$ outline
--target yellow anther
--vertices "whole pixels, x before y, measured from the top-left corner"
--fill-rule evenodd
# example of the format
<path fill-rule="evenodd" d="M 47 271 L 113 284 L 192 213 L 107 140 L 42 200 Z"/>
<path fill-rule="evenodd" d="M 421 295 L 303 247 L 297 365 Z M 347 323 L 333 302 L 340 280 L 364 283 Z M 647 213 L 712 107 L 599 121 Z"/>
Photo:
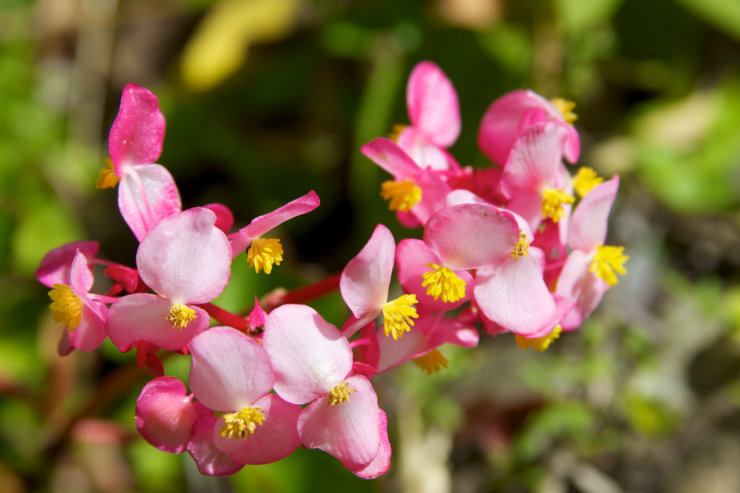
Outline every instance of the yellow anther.
<path fill-rule="evenodd" d="M 549 188 L 543 191 L 542 212 L 542 219 L 550 218 L 557 223 L 565 215 L 564 204 L 568 205 L 573 203 L 575 200 L 573 196 L 561 190 L 552 188 Z"/>
<path fill-rule="evenodd" d="M 428 375 L 434 374 L 438 372 L 443 368 L 448 368 L 448 360 L 443 356 L 439 350 L 433 348 L 433 350 L 424 355 L 413 359 L 414 364 Z"/>
<path fill-rule="evenodd" d="M 624 255 L 624 246 L 611 246 L 597 245 L 597 251 L 590 267 L 590 272 L 594 273 L 597 277 L 602 279 L 611 286 L 616 285 L 618 281 L 616 273 L 623 275 L 627 272 L 623 265 L 630 257 Z"/>
<path fill-rule="evenodd" d="M 537 338 L 527 338 L 516 334 L 516 341 L 519 348 L 524 349 L 532 348 L 537 351 L 542 352 L 548 348 L 554 340 L 558 338 L 562 331 L 560 325 L 557 325 L 550 333 L 545 336 Z"/>
<path fill-rule="evenodd" d="M 390 200 L 389 207 L 390 210 L 399 210 L 407 213 L 417 203 L 421 200 L 422 190 L 412 180 L 405 180 L 403 181 L 386 181 L 381 184 L 381 195 L 383 199 Z"/>
<path fill-rule="evenodd" d="M 400 135 L 403 131 L 409 125 L 399 124 L 394 124 L 393 126 L 392 124 L 392 129 L 388 136 L 388 138 L 394 141 L 395 142 L 397 142 Z"/>
<path fill-rule="evenodd" d="M 578 117 L 573 111 L 576 105 L 575 102 L 561 98 L 554 98 L 549 101 L 558 109 L 561 114 L 566 122 L 572 125 L 576 121 Z"/>
<path fill-rule="evenodd" d="M 384 329 L 386 337 L 392 335 L 395 340 L 403 336 L 405 332 L 410 331 L 410 327 L 414 325 L 412 318 L 419 318 L 416 309 L 412 306 L 419 302 L 414 294 L 405 294 L 395 300 L 385 303 L 382 308 L 384 319 Z"/>
<path fill-rule="evenodd" d="M 332 406 L 338 404 L 349 401 L 349 395 L 357 390 L 352 388 L 346 383 L 347 382 L 342 381 L 331 390 L 328 395 L 328 405 Z"/>
<path fill-rule="evenodd" d="M 279 265 L 283 258 L 283 249 L 279 239 L 256 238 L 253 241 L 247 253 L 247 257 L 250 267 L 254 268 L 258 274 L 262 268 L 267 275 L 271 273 L 273 265 Z"/>
<path fill-rule="evenodd" d="M 96 187 L 99 189 L 113 188 L 119 183 L 120 179 L 115 173 L 113 162 L 110 158 L 105 158 L 106 167 L 99 171 L 99 178 L 96 183 Z"/>
<path fill-rule="evenodd" d="M 604 181 L 604 179 L 598 176 L 596 172 L 590 167 L 582 166 L 578 171 L 573 178 L 573 186 L 577 194 L 581 197 L 583 197 L 595 187 Z"/>
<path fill-rule="evenodd" d="M 220 436 L 232 439 L 243 439 L 255 432 L 257 426 L 264 423 L 265 418 L 261 408 L 254 407 L 242 408 L 240 411 L 223 415 L 225 424 L 220 431 Z"/>
<path fill-rule="evenodd" d="M 465 293 L 466 283 L 449 268 L 428 262 L 427 267 L 431 268 L 432 270 L 423 274 L 423 278 L 422 287 L 427 287 L 427 294 L 434 297 L 435 301 L 441 296 L 443 302 L 454 302 L 465 297 Z"/>
<path fill-rule="evenodd" d="M 50 305 L 50 310 L 52 313 L 52 317 L 55 322 L 62 323 L 71 331 L 78 327 L 81 321 L 82 312 L 84 305 L 83 301 L 74 293 L 70 286 L 61 284 L 54 284 L 52 289 L 48 294 L 53 301 Z"/>
<path fill-rule="evenodd" d="M 183 304 L 174 304 L 171 308 L 167 317 L 166 318 L 174 329 L 181 330 L 187 326 L 191 322 L 197 318 L 195 310 Z"/>
<path fill-rule="evenodd" d="M 526 257 L 528 253 L 529 242 L 528 241 L 527 236 L 524 232 L 520 232 L 520 236 L 518 241 L 514 249 L 511 254 L 511 258 L 518 259 L 522 257 Z"/>

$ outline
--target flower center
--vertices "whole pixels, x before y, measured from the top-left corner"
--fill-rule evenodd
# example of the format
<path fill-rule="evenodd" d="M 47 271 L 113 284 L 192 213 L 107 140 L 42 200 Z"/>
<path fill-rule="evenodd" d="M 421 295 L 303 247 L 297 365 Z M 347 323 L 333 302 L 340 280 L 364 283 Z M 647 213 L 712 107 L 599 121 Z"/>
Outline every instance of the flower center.
<path fill-rule="evenodd" d="M 171 308 L 167 317 L 166 318 L 170 323 L 173 329 L 181 330 L 187 326 L 191 322 L 196 319 L 196 311 L 183 304 L 175 304 Z"/>
<path fill-rule="evenodd" d="M 511 258 L 518 259 L 522 257 L 526 257 L 528 253 L 529 242 L 528 242 L 526 233 L 520 232 L 520 236 L 518 241 L 514 249 L 511 254 Z"/>
<path fill-rule="evenodd" d="M 438 372 L 443 368 L 448 368 L 448 361 L 437 348 L 419 357 L 413 359 L 414 364 L 428 375 L 434 374 Z"/>
<path fill-rule="evenodd" d="M 550 218 L 556 223 L 565 215 L 564 204 L 571 204 L 575 201 L 574 197 L 561 190 L 552 188 L 549 188 L 543 191 L 542 214 L 542 219 Z"/>
<path fill-rule="evenodd" d="M 328 395 L 328 405 L 332 406 L 338 404 L 349 401 L 349 395 L 357 390 L 352 388 L 346 383 L 347 382 L 342 381 L 331 390 Z"/>
<path fill-rule="evenodd" d="M 616 285 L 618 281 L 616 273 L 624 275 L 627 272 L 623 265 L 630 257 L 624 255 L 624 246 L 611 246 L 597 245 L 597 251 L 590 267 L 590 272 L 594 273 L 597 277 L 602 279 L 611 286 Z"/>
<path fill-rule="evenodd" d="M 107 166 L 99 171 L 99 178 L 96 183 L 96 188 L 99 189 L 113 188 L 119 183 L 120 179 L 115 173 L 114 168 L 113 161 L 109 158 L 105 158 L 106 165 Z"/>
<path fill-rule="evenodd" d="M 557 108 L 557 109 L 561 114 L 566 122 L 572 125 L 576 121 L 578 117 L 573 111 L 576 105 L 575 102 L 561 98 L 554 98 L 549 101 Z"/>
<path fill-rule="evenodd" d="M 399 210 L 407 213 L 414 205 L 420 201 L 422 192 L 420 188 L 412 180 L 394 181 L 390 180 L 382 183 L 381 188 L 381 195 L 383 199 L 390 200 L 389 207 L 390 210 Z"/>
<path fill-rule="evenodd" d="M 427 294 L 434 297 L 435 301 L 441 296 L 443 302 L 454 302 L 460 299 L 464 298 L 466 283 L 449 268 L 430 263 L 426 265 L 433 270 L 422 274 L 423 280 L 422 287 L 427 287 Z"/>
<path fill-rule="evenodd" d="M 546 350 L 554 340 L 558 338 L 562 331 L 560 325 L 557 325 L 550 333 L 545 336 L 537 338 L 527 338 L 516 334 L 516 341 L 519 348 L 524 349 L 532 348 L 537 351 L 542 352 Z"/>
<path fill-rule="evenodd" d="M 261 408 L 254 407 L 242 408 L 240 411 L 223 415 L 225 424 L 220 431 L 220 436 L 232 439 L 243 439 L 255 432 L 257 426 L 264 423 L 265 418 Z"/>
<path fill-rule="evenodd" d="M 384 330 L 386 336 L 392 335 L 395 340 L 403 336 L 405 332 L 410 331 L 410 327 L 414 325 L 412 318 L 419 318 L 413 305 L 419 302 L 414 294 L 405 294 L 395 300 L 385 303 L 382 308 L 384 319 Z"/>
<path fill-rule="evenodd" d="M 254 268 L 258 274 L 262 268 L 267 275 L 271 273 L 273 264 L 278 266 L 283 259 L 283 249 L 279 239 L 256 238 L 253 241 L 247 253 L 247 257 L 250 267 Z"/>
<path fill-rule="evenodd" d="M 603 178 L 599 177 L 595 171 L 591 167 L 582 166 L 578 171 L 573 178 L 573 186 L 576 192 L 580 197 L 584 197 L 589 192 L 596 186 L 604 181 Z"/>
<path fill-rule="evenodd" d="M 81 321 L 82 311 L 84 305 L 82 300 L 74 293 L 70 286 L 61 284 L 54 284 L 52 289 L 48 294 L 53 301 L 50 305 L 50 310 L 52 313 L 52 317 L 55 322 L 62 323 L 71 331 L 78 327 Z"/>

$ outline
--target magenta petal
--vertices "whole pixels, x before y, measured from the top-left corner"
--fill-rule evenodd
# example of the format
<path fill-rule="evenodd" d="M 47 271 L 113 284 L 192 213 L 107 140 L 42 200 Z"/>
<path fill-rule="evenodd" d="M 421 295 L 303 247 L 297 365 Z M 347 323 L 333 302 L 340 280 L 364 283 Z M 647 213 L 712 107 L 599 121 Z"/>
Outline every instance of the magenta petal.
<path fill-rule="evenodd" d="M 185 348 L 192 338 L 199 333 L 208 328 L 210 321 L 208 314 L 200 308 L 195 306 L 189 306 L 196 311 L 196 319 L 180 330 L 173 328 L 167 318 L 173 302 L 156 294 L 138 293 L 125 296 L 112 305 L 109 311 L 107 327 L 109 337 L 114 344 L 122 350 L 127 350 L 140 341 L 152 342 L 164 349 L 173 351 Z"/>
<path fill-rule="evenodd" d="M 181 202 L 178 189 L 171 174 L 162 166 L 158 164 L 149 164 L 126 168 L 118 187 L 118 205 L 122 216 L 136 237 L 140 241 L 164 218 L 177 213 L 181 211 Z"/>
<path fill-rule="evenodd" d="M 365 479 L 374 479 L 386 473 L 390 469 L 391 456 L 392 450 L 387 431 L 387 425 L 388 419 L 386 413 L 381 409 L 379 409 L 379 426 L 380 446 L 376 457 L 367 465 L 361 468 L 354 469 L 350 468 L 353 473 L 359 477 Z"/>
<path fill-rule="evenodd" d="M 178 379 L 171 377 L 158 377 L 147 383 L 142 390 L 136 404 L 136 424 L 140 434 L 153 446 L 163 451 L 173 453 L 180 453 L 184 451 L 192 434 L 192 429 L 197 419 L 204 410 L 200 404 L 193 401 L 192 396 L 188 396 L 185 386 Z"/>
<path fill-rule="evenodd" d="M 368 466 L 377 456 L 381 441 L 380 436 L 379 408 L 375 391 L 367 378 L 360 375 L 346 378 L 346 383 L 356 391 L 349 395 L 349 400 L 335 405 L 328 405 L 328 396 L 323 396 L 304 409 L 298 420 L 298 430 L 303 444 L 309 448 L 317 448 L 336 457 L 350 470 L 357 470 Z"/>
<path fill-rule="evenodd" d="M 464 204 L 441 209 L 429 219 L 424 230 L 424 241 L 441 257 L 445 266 L 454 270 L 463 269 L 472 269 L 502 262 L 511 255 L 519 239 L 520 234 L 515 217 L 509 212 L 484 204 Z"/>
<path fill-rule="evenodd" d="M 233 214 L 227 206 L 219 203 L 213 203 L 202 206 L 212 211 L 217 217 L 215 225 L 216 227 L 225 233 L 229 233 L 234 223 L 234 218 Z"/>
<path fill-rule="evenodd" d="M 617 193 L 619 185 L 619 178 L 615 176 L 612 180 L 600 184 L 593 188 L 579 203 L 572 215 L 568 233 L 568 242 L 571 248 L 589 252 L 595 250 L 598 245 L 603 244 L 606 238 L 608 216 Z"/>
<path fill-rule="evenodd" d="M 538 262 L 530 256 L 517 259 L 510 259 L 497 267 L 481 269 L 477 272 L 474 296 L 482 312 L 487 318 L 514 333 L 527 336 L 537 334 L 549 325 L 555 312 L 555 303 L 552 296 L 544 282 Z"/>
<path fill-rule="evenodd" d="M 440 68 L 432 62 L 425 61 L 416 65 L 410 76 L 407 88 L 407 102 L 409 117 L 414 126 L 418 128 L 434 143 L 445 148 L 451 146 L 456 140 L 460 132 L 460 116 L 457 95 L 451 82 Z"/>
<path fill-rule="evenodd" d="M 69 284 L 69 279 L 72 262 L 78 250 L 86 257 L 90 259 L 94 258 L 97 253 L 99 246 L 99 242 L 72 242 L 53 249 L 45 255 L 36 271 L 36 278 L 43 284 L 51 288 L 55 284 Z"/>
<path fill-rule="evenodd" d="M 253 402 L 271 390 L 275 379 L 267 353 L 259 344 L 242 333 L 230 327 L 214 327 L 194 337 L 188 346 L 191 355 L 190 388 L 200 402 L 215 411 L 232 411 L 251 406 Z"/>
<path fill-rule="evenodd" d="M 213 442 L 213 431 L 217 421 L 215 417 L 211 415 L 201 415 L 193 427 L 193 432 L 192 437 L 187 445 L 187 450 L 195 462 L 199 472 L 204 475 L 213 476 L 225 476 L 233 474 L 240 470 L 244 465 L 236 461 L 228 454 L 219 449 Z"/>
<path fill-rule="evenodd" d="M 375 229 L 370 239 L 357 256 L 350 260 L 342 272 L 340 280 L 340 292 L 345 302 L 355 317 L 360 318 L 369 313 L 376 313 L 387 301 L 389 287 L 394 264 L 395 242 L 390 230 L 380 223 Z"/>
<path fill-rule="evenodd" d="M 381 137 L 373 140 L 367 143 L 361 147 L 361 152 L 375 163 L 398 179 L 414 178 L 419 172 L 420 168 L 398 144 L 387 138 Z"/>
<path fill-rule="evenodd" d="M 116 175 L 122 177 L 122 168 L 127 165 L 150 164 L 156 162 L 160 155 L 165 131 L 165 119 L 159 108 L 157 97 L 146 88 L 133 84 L 127 84 L 123 91 L 119 111 L 112 125 L 109 136 L 109 152 L 115 167 Z"/>
<path fill-rule="evenodd" d="M 220 294 L 228 283 L 231 271 L 231 249 L 224 232 L 215 227 L 216 216 L 212 211 L 202 208 L 193 208 L 163 219 L 147 236 L 141 243 L 137 252 L 136 263 L 142 280 L 155 291 L 168 297 L 176 303 L 202 303 L 209 302 Z"/>
<path fill-rule="evenodd" d="M 238 462 L 252 465 L 272 463 L 282 459 L 293 453 L 300 444 L 297 428 L 297 420 L 302 410 L 300 406 L 288 403 L 275 394 L 268 394 L 248 407 L 256 407 L 260 408 L 265 418 L 263 424 L 256 427 L 255 433 L 244 438 L 228 438 L 220 435 L 220 430 L 224 425 L 222 417 L 217 423 L 213 430 L 213 440 L 217 447 L 226 452 Z"/>
<path fill-rule="evenodd" d="M 336 327 L 325 321 L 313 308 L 303 305 L 295 305 L 287 304 L 274 309 L 267 317 L 263 339 L 263 345 L 272 362 L 276 377 L 275 390 L 286 401 L 296 404 L 304 404 L 327 392 L 344 379 L 351 369 L 353 356 L 349 344 Z"/>

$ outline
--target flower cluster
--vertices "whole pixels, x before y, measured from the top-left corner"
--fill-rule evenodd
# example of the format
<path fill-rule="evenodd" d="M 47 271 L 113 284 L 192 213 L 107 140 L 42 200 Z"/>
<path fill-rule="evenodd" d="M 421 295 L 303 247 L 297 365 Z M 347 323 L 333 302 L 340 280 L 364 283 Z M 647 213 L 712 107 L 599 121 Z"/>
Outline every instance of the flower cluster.
<path fill-rule="evenodd" d="M 340 329 L 304 303 L 311 296 L 272 295 L 264 310 L 257 300 L 248 316 L 235 315 L 211 303 L 229 284 L 232 261 L 247 261 L 257 274 L 268 274 L 284 260 L 281 240 L 265 236 L 279 224 L 317 208 L 320 201 L 313 191 L 235 230 L 233 214 L 222 203 L 182 210 L 179 192 L 170 172 L 158 163 L 166 125 L 156 97 L 147 89 L 131 84 L 124 89 L 120 109 L 109 134 L 110 160 L 98 183 L 99 188 L 118 187 L 118 209 L 139 243 L 133 267 L 98 258 L 98 242 L 75 242 L 51 250 L 42 261 L 36 275 L 50 290 L 52 318 L 66 327 L 59 345 L 60 353 L 94 350 L 107 338 L 122 351 L 136 350 L 138 364 L 156 375 L 142 390 L 136 405 L 136 424 L 142 436 L 155 447 L 171 453 L 189 452 L 203 475 L 230 475 L 246 465 L 270 463 L 288 456 L 300 445 L 329 452 L 358 477 L 375 478 L 389 470 L 391 454 L 386 417 L 370 379 L 410 359 L 429 374 L 449 365 L 437 347 L 447 343 L 468 347 L 477 346 L 480 330 L 496 335 L 511 331 L 521 347 L 545 350 L 561 332 L 577 329 L 624 270 L 623 247 L 604 246 L 608 215 L 617 192 L 618 176 L 606 181 L 584 166 L 572 177 L 563 161 L 576 162 L 581 149 L 570 102 L 546 100 L 531 91 L 515 91 L 495 101 L 485 114 L 479 132 L 479 146 L 495 165 L 488 169 L 462 168 L 448 150 L 460 133 L 458 99 L 451 82 L 435 64 L 423 61 L 413 70 L 406 90 L 410 125 L 397 128 L 392 138 L 377 138 L 362 147 L 363 154 L 394 176 L 380 190 L 403 226 L 424 228 L 422 238 L 396 241 L 387 226 L 378 224 L 364 248 L 314 294 L 338 287 L 350 313 Z M 189 389 L 178 379 L 164 375 L 161 350 L 190 355 Z M 94 293 L 94 268 L 101 265 L 111 287 L 106 293 Z M 394 268 L 403 294 L 389 300 Z"/>

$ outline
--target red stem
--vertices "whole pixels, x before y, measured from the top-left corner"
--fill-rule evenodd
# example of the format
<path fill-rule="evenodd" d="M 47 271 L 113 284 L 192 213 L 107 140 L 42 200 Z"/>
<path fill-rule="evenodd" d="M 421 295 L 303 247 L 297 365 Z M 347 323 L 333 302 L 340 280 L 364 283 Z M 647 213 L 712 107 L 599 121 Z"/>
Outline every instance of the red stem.
<path fill-rule="evenodd" d="M 280 301 L 276 306 L 284 304 L 295 303 L 303 303 L 320 297 L 338 289 L 341 276 L 341 273 L 337 273 L 308 286 L 286 293 L 280 300 Z"/>
<path fill-rule="evenodd" d="M 212 317 L 222 324 L 229 326 L 246 333 L 249 333 L 249 325 L 248 320 L 215 305 L 211 303 L 205 303 L 194 305 L 203 309 Z"/>

